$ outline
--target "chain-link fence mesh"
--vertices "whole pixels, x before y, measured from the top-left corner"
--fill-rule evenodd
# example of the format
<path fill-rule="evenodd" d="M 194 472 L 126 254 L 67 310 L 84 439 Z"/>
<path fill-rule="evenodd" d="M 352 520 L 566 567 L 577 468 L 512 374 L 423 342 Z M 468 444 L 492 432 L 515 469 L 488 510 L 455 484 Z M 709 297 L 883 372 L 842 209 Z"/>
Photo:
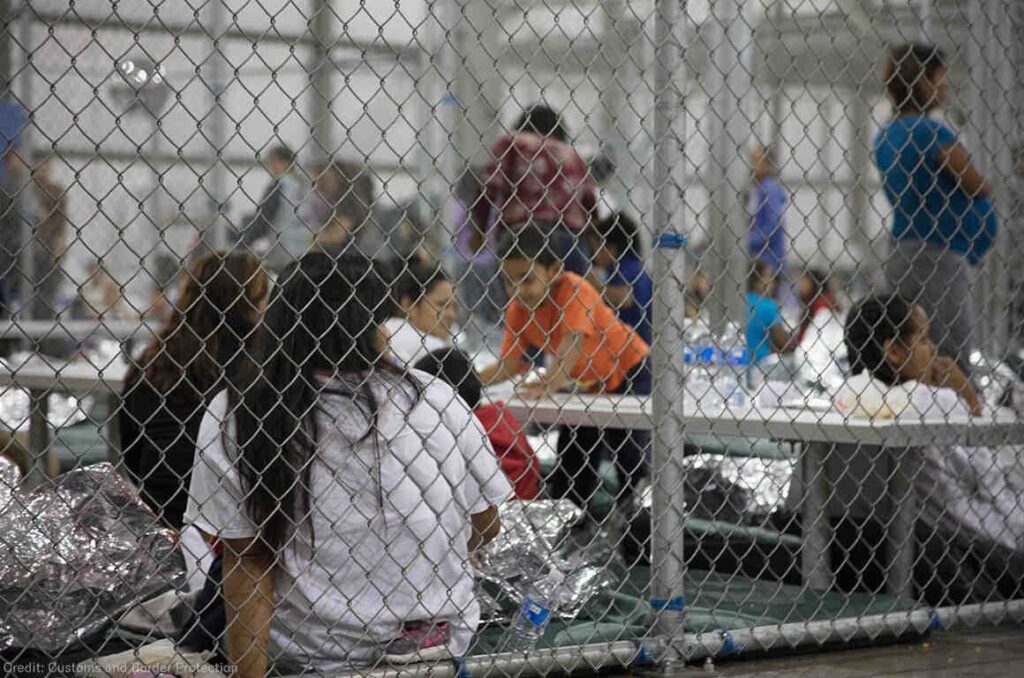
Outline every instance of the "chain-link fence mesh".
<path fill-rule="evenodd" d="M 0 224 L 0 422 L 0 641 L 5 675 L 168 675 L 362 674 L 513 675 L 712 661 L 734 654 L 895 638 L 959 623 L 1020 622 L 1024 613 L 1024 429 L 1017 423 L 1024 378 L 1018 229 L 1022 164 L 1020 8 L 1007 0 L 717 0 L 447 0 L 345 3 L 317 0 L 135 2 L 0 0 Z"/>

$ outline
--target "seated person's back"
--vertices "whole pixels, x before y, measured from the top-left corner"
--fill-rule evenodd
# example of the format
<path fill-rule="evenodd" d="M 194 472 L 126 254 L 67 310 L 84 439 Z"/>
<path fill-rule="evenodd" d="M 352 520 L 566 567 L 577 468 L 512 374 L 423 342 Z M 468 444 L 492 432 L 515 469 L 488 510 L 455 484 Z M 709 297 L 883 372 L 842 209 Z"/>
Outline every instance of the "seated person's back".
<path fill-rule="evenodd" d="M 264 676 L 269 662 L 285 673 L 314 668 L 329 671 L 374 663 L 410 626 L 428 624 L 444 630 L 449 651 L 464 654 L 480 615 L 468 553 L 497 532 L 497 505 L 512 494 L 481 427 L 451 387 L 422 373 L 397 370 L 385 360 L 385 345 L 380 326 L 386 312 L 387 290 L 366 258 L 309 255 L 286 281 L 267 313 L 265 336 L 283 339 L 268 343 L 258 371 L 240 371 L 246 380 L 216 398 L 201 428 L 199 457 L 186 518 L 203 532 L 224 542 L 224 573 L 237 572 L 234 582 L 225 575 L 224 597 L 228 608 L 237 607 L 241 620 L 227 623 L 228 650 L 241 676 Z M 269 648 L 244 655 L 234 650 L 256 642 L 255 633 L 269 624 Z M 273 591 L 274 607 L 251 605 L 253 589 Z M 248 569 L 239 568 L 241 553 L 247 553 Z"/>

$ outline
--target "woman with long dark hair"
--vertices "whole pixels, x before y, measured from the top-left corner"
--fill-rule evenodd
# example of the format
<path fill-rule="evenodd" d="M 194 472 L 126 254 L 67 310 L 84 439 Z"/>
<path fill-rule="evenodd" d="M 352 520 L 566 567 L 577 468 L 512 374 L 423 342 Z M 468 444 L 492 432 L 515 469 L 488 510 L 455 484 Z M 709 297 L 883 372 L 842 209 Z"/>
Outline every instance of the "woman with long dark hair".
<path fill-rule="evenodd" d="M 451 386 L 420 372 L 401 372 L 386 361 L 386 340 L 379 328 L 389 312 L 389 292 L 378 269 L 363 257 L 314 254 L 286 273 L 265 317 L 263 352 L 212 404 L 201 426 L 199 450 L 186 519 L 208 535 L 224 542 L 223 593 L 227 614 L 226 652 L 241 677 L 264 676 L 271 665 L 279 671 L 332 670 L 370 664 L 382 657 L 397 660 L 464 653 L 480 617 L 468 554 L 498 532 L 496 505 L 512 495 L 510 486 L 499 469 L 485 432 Z"/>
<path fill-rule="evenodd" d="M 211 254 L 199 259 L 183 280 L 181 293 L 169 321 L 130 368 L 123 392 L 119 423 L 124 463 L 129 475 L 140 487 L 142 498 L 168 525 L 176 529 L 181 527 L 200 423 L 210 398 L 222 388 L 225 369 L 244 355 L 247 343 L 259 320 L 269 292 L 269 282 L 257 259 L 249 254 Z"/>

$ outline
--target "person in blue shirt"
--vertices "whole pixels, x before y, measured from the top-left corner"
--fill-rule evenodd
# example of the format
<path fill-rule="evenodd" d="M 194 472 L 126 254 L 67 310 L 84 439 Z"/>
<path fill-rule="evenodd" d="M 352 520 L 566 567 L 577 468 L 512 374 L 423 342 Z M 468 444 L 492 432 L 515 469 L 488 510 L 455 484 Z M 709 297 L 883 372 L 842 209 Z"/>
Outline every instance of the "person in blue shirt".
<path fill-rule="evenodd" d="M 788 201 L 787 192 L 777 178 L 777 169 L 769 150 L 763 146 L 755 149 L 751 154 L 752 187 L 750 196 L 751 204 L 750 209 L 752 220 L 748 240 L 748 254 L 754 260 L 765 263 L 777 277 L 782 276 L 786 268 L 786 232 L 784 216 Z"/>
<path fill-rule="evenodd" d="M 931 320 L 930 337 L 943 355 L 953 356 L 961 369 L 970 374 L 969 356 L 973 348 L 974 305 L 970 297 L 970 268 L 978 264 L 994 242 L 999 224 L 990 195 L 992 189 L 970 159 L 969 154 L 950 127 L 928 116 L 947 98 L 946 65 L 942 51 L 930 45 L 910 44 L 892 48 L 884 74 L 887 93 L 894 107 L 894 118 L 883 126 L 874 141 L 874 157 L 882 177 L 884 193 L 893 208 L 892 249 L 885 266 L 886 279 L 893 292 L 924 309 Z"/>
<path fill-rule="evenodd" d="M 753 261 L 748 281 L 745 309 L 745 332 L 748 351 L 754 364 L 759 363 L 773 353 L 788 354 L 794 351 L 798 343 L 796 335 L 788 331 L 774 297 L 776 285 L 776 277 L 771 267 L 763 261 Z"/>
<path fill-rule="evenodd" d="M 633 328 L 649 346 L 652 342 L 651 322 L 653 285 L 640 257 L 641 237 L 637 224 L 624 213 L 616 212 L 593 224 L 588 231 L 589 244 L 593 255 L 593 264 L 607 271 L 604 280 L 590 279 L 591 283 L 600 291 L 607 304 L 617 311 L 619 319 Z"/>

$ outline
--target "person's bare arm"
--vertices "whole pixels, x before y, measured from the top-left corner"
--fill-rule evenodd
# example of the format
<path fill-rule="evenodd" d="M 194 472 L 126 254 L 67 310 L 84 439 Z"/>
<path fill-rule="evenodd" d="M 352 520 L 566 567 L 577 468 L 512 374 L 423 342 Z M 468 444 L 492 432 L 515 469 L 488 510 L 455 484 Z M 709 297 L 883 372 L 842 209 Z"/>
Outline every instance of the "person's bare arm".
<path fill-rule="evenodd" d="M 579 333 L 570 333 L 563 340 L 556 350 L 550 367 L 542 379 L 525 385 L 519 392 L 522 397 L 529 399 L 538 399 L 548 397 L 556 392 L 570 380 L 572 367 L 577 363 L 582 356 L 583 335 Z"/>
<path fill-rule="evenodd" d="M 790 332 L 783 324 L 775 324 L 771 330 L 771 341 L 773 350 L 777 353 L 783 355 L 787 355 L 793 353 L 796 349 L 799 343 L 799 333 L 795 332 Z"/>
<path fill-rule="evenodd" d="M 630 308 L 634 305 L 634 301 L 631 286 L 627 285 L 616 285 L 612 286 L 606 286 L 603 291 L 603 298 L 608 305 L 615 310 L 626 309 Z"/>
<path fill-rule="evenodd" d="M 939 149 L 940 169 L 949 173 L 957 180 L 961 188 L 971 197 L 982 197 L 990 195 L 991 187 L 980 172 L 972 162 L 969 154 L 963 145 L 958 142 Z"/>
<path fill-rule="evenodd" d="M 274 558 L 271 550 L 256 539 L 222 539 L 224 545 L 223 562 L 223 592 L 227 621 L 227 641 L 228 659 L 237 669 L 236 678 L 263 678 L 267 673 L 269 633 L 273 609 L 274 569 Z"/>
<path fill-rule="evenodd" d="M 502 358 L 497 362 L 485 368 L 478 372 L 478 377 L 482 386 L 486 387 L 510 379 L 519 373 L 519 356 L 507 356 Z"/>
<path fill-rule="evenodd" d="M 501 526 L 498 510 L 496 506 L 489 506 L 487 509 L 479 513 L 471 515 L 472 533 L 468 545 L 469 552 L 472 553 L 492 540 L 499 534 Z"/>
<path fill-rule="evenodd" d="M 936 387 L 953 389 L 957 394 L 967 405 L 973 416 L 979 416 L 983 413 L 980 398 L 972 382 L 951 357 L 936 357 L 929 372 L 928 379 L 929 384 Z"/>

